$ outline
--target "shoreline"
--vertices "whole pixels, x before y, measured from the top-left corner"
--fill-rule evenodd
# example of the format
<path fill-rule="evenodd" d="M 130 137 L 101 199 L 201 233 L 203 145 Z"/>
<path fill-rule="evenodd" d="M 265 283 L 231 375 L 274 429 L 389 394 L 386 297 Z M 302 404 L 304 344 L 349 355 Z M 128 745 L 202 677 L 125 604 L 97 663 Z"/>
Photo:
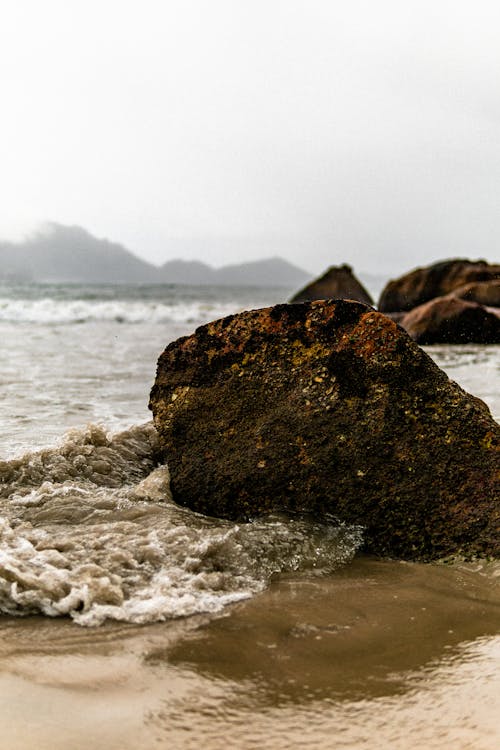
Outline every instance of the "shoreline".
<path fill-rule="evenodd" d="M 498 632 L 498 577 L 469 567 L 386 562 L 362 556 L 327 578 L 288 575 L 273 582 L 266 591 L 215 616 L 202 615 L 143 626 L 109 622 L 97 628 L 81 628 L 65 618 L 0 618 L 1 645 L 0 695 L 8 721 L 3 740 L 10 750 L 83 749 L 91 745 L 98 750 L 147 750 L 154 745 L 217 750 L 221 743 L 246 750 L 257 746 L 271 750 L 299 747 L 328 749 L 335 733 L 336 747 L 356 750 L 376 746 L 400 750 L 404 748 L 496 750 L 500 737 L 497 719 L 500 702 L 500 636 Z"/>

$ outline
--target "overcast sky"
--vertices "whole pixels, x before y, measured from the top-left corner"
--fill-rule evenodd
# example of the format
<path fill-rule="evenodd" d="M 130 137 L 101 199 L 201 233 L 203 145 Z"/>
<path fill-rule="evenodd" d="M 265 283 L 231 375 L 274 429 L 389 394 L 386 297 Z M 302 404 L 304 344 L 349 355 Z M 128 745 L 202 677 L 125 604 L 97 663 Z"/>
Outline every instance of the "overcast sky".
<path fill-rule="evenodd" d="M 500 3 L 481 0 L 169 0 L 18 0 L 2 3 L 0 13 L 0 235 L 8 236 L 44 219 L 83 226 L 96 235 L 120 242 L 143 258 L 159 263 L 176 256 L 196 257 L 216 265 L 278 254 L 315 273 L 332 264 L 351 262 L 357 270 L 393 272 L 454 255 L 499 260 L 500 214 Z"/>

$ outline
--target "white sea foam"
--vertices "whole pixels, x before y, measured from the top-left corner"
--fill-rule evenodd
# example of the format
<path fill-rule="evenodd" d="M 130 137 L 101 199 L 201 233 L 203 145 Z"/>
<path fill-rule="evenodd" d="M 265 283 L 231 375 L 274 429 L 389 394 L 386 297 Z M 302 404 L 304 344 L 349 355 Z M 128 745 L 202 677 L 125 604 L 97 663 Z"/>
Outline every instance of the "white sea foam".
<path fill-rule="evenodd" d="M 167 467 L 154 467 L 155 432 L 149 423 L 111 437 L 98 425 L 71 432 L 61 446 L 0 463 L 0 612 L 15 615 L 41 613 L 51 616 L 68 615 L 81 625 L 98 625 L 106 619 L 143 623 L 206 612 L 217 612 L 230 603 L 246 598 L 263 589 L 272 576 L 286 571 L 312 570 L 325 572 L 351 560 L 362 541 L 361 528 L 317 523 L 302 519 L 271 518 L 248 525 L 204 517 L 175 505 L 171 500 Z"/>
<path fill-rule="evenodd" d="M 27 322 L 41 325 L 68 324 L 98 321 L 126 323 L 199 323 L 226 316 L 240 310 L 241 306 L 236 301 L 218 302 L 209 302 L 201 300 L 193 300 L 188 302 L 176 301 L 165 303 L 155 300 L 140 301 L 127 299 L 101 300 L 69 299 L 56 299 L 49 297 L 34 299 L 17 299 L 0 297 L 0 321 L 11 322 Z"/>

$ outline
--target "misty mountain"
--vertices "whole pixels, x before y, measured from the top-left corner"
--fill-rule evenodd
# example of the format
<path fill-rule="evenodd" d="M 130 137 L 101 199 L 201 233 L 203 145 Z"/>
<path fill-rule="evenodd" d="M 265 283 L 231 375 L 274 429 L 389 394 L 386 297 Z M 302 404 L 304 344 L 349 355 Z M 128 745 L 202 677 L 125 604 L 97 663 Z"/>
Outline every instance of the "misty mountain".
<path fill-rule="evenodd" d="M 163 283 L 181 284 L 202 285 L 209 285 L 216 284 L 215 277 L 216 273 L 214 268 L 200 261 L 190 261 L 179 259 L 174 259 L 165 263 L 157 270 L 158 278 Z"/>
<path fill-rule="evenodd" d="M 197 285 L 204 284 L 238 286 L 273 286 L 294 287 L 307 282 L 312 277 L 308 273 L 281 258 L 276 257 L 257 261 L 227 265 L 217 269 L 198 261 L 190 261 L 174 260 L 166 262 L 160 269 L 162 278 L 166 283 L 193 284 Z"/>
<path fill-rule="evenodd" d="M 154 266 L 138 258 L 122 246 L 104 239 L 98 239 L 79 226 L 67 226 L 51 223 L 38 232 L 19 243 L 0 243 L 0 277 L 14 280 L 43 282 L 96 283 L 151 282 L 155 281 L 156 270 Z"/>
<path fill-rule="evenodd" d="M 229 285 L 298 287 L 311 279 L 308 273 L 281 258 L 274 258 L 240 264 L 235 264 L 216 269 L 200 261 L 171 260 L 159 267 L 144 261 L 119 244 L 95 237 L 81 227 L 50 223 L 41 230 L 21 242 L 0 242 L 0 280 L 17 281 L 83 283 L 155 283 Z"/>

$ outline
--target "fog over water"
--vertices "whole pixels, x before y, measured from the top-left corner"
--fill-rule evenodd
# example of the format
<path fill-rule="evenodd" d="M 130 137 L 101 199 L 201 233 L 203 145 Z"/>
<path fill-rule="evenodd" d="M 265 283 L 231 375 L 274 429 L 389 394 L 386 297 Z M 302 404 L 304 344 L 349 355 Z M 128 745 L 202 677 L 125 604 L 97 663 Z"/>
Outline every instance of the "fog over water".
<path fill-rule="evenodd" d="M 456 255 L 494 260 L 498 257 L 500 156 L 498 91 L 500 7 L 492 0 L 473 4 L 460 0 L 379 1 L 273 0 L 234 3 L 229 0 L 171 2 L 126 0 L 77 4 L 54 0 L 29 0 L 3 8 L 0 35 L 2 210 L 0 235 L 10 237 L 43 220 L 82 225 L 94 234 L 119 242 L 149 261 L 160 263 L 174 257 L 197 258 L 215 265 L 280 255 L 315 274 L 331 263 L 350 262 L 358 271 L 398 273 L 418 264 Z"/>

